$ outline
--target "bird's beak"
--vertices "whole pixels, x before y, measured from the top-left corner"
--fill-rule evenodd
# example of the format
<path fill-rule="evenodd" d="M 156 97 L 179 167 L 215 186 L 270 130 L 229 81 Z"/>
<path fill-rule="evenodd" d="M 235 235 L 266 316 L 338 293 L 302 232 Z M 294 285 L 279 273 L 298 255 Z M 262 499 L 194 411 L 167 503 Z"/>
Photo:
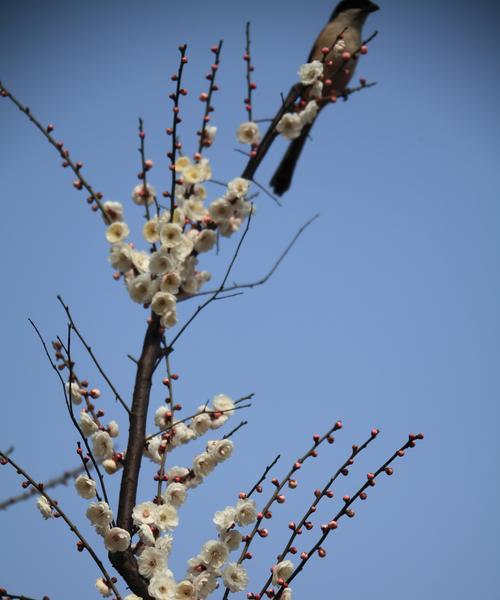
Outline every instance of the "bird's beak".
<path fill-rule="evenodd" d="M 370 13 L 373 12 L 377 11 L 381 8 L 376 4 L 374 3 L 370 3 L 369 11 Z"/>

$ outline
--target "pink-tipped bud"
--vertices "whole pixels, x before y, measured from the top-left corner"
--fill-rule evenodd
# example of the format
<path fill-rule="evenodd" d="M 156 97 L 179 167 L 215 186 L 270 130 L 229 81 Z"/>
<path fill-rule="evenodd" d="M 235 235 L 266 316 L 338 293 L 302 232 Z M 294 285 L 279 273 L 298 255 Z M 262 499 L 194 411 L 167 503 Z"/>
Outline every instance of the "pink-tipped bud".
<path fill-rule="evenodd" d="M 321 50 L 321 52 L 325 55 L 326 55 L 330 52 L 330 48 L 328 47 L 323 47 Z"/>
<path fill-rule="evenodd" d="M 368 47 L 366 45 L 362 45 L 360 49 L 360 54 L 365 55 L 368 53 Z"/>
<path fill-rule="evenodd" d="M 300 554 L 300 558 L 303 560 L 307 560 L 308 558 L 308 553 L 304 551 Z"/>
<path fill-rule="evenodd" d="M 327 553 L 325 549 L 323 548 L 319 548 L 318 551 L 318 555 L 320 558 L 324 558 L 325 557 Z"/>
<path fill-rule="evenodd" d="M 347 61 L 351 59 L 351 53 L 347 51 L 344 51 L 341 56 L 344 61 Z"/>

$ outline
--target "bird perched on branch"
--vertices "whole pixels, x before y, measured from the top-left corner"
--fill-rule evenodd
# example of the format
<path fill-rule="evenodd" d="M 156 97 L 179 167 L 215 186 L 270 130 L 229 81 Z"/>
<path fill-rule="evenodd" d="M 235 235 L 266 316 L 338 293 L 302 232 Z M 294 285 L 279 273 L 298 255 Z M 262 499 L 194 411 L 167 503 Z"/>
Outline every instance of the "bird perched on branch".
<path fill-rule="evenodd" d="M 329 21 L 316 39 L 307 62 L 321 61 L 323 65 L 323 87 L 317 100 L 318 110 L 322 110 L 333 98 L 342 96 L 354 72 L 362 42 L 362 28 L 369 14 L 378 10 L 378 6 L 369 0 L 342 0 L 333 11 Z M 291 141 L 287 150 L 271 181 L 271 185 L 277 195 L 282 195 L 289 189 L 296 165 L 315 119 L 303 126 L 299 136 Z M 305 106 L 310 97 L 311 93 L 307 87 L 302 97 L 302 106 Z"/>

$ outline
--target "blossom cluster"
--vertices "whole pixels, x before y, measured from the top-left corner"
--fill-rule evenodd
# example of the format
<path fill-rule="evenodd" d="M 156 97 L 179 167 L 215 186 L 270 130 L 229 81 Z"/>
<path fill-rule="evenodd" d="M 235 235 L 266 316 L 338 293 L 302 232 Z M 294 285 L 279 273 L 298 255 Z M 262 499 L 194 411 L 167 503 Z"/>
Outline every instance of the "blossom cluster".
<path fill-rule="evenodd" d="M 235 405 L 232 399 L 223 393 L 213 397 L 211 408 L 207 404 L 199 406 L 190 423 L 171 421 L 171 412 L 165 405 L 161 405 L 155 412 L 155 424 L 163 434 L 151 437 L 146 444 L 145 453 L 153 462 L 160 464 L 162 454 L 187 443 L 205 434 L 210 430 L 214 430 L 223 426 L 234 412 Z"/>
<path fill-rule="evenodd" d="M 248 180 L 238 177 L 228 183 L 224 194 L 206 207 L 207 190 L 204 184 L 212 178 L 212 170 L 208 158 L 201 158 L 193 163 L 188 156 L 180 156 L 173 166 L 177 178 L 175 188 L 175 203 L 173 211 L 160 208 L 156 198 L 156 190 L 152 185 L 142 183 L 133 188 L 132 197 L 135 204 L 157 209 L 156 214 L 145 223 L 142 232 L 145 241 L 151 244 L 151 252 L 139 251 L 126 241 L 130 234 L 130 229 L 124 219 L 124 212 L 122 203 L 108 201 L 102 205 L 109 224 L 106 231 L 106 239 L 111 244 L 109 260 L 113 268 L 123 276 L 132 301 L 149 306 L 159 316 L 163 327 L 170 328 L 177 323 L 176 305 L 178 298 L 195 295 L 211 277 L 209 272 L 198 270 L 198 256 L 215 248 L 218 234 L 227 238 L 239 230 L 244 220 L 252 212 L 252 204 L 247 200 L 250 184 Z"/>

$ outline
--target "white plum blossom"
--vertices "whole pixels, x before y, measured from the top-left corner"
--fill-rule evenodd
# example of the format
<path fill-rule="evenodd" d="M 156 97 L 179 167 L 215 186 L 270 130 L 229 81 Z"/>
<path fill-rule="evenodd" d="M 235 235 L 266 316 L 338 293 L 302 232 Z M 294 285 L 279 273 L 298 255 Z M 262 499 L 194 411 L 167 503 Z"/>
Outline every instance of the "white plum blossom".
<path fill-rule="evenodd" d="M 236 519 L 239 525 L 244 526 L 249 525 L 253 523 L 257 520 L 258 510 L 254 500 L 247 498 L 245 499 L 239 499 L 236 506 Z"/>
<path fill-rule="evenodd" d="M 280 120 L 276 126 L 276 130 L 280 133 L 287 139 L 292 140 L 297 138 L 300 136 L 302 129 L 302 123 L 299 114 L 295 113 L 286 113 Z"/>
<path fill-rule="evenodd" d="M 204 434 L 210 429 L 211 423 L 211 419 L 209 414 L 204 410 L 202 412 L 194 417 L 190 426 L 197 436 L 200 436 Z"/>
<path fill-rule="evenodd" d="M 237 550 L 241 544 L 243 536 L 242 536 L 241 532 L 235 529 L 233 529 L 228 531 L 220 533 L 221 542 L 222 540 L 231 552 Z"/>
<path fill-rule="evenodd" d="M 120 202 L 110 201 L 106 201 L 103 205 L 103 210 L 109 221 L 110 222 L 123 221 L 123 206 Z"/>
<path fill-rule="evenodd" d="M 188 167 L 192 165 L 192 163 L 191 159 L 187 156 L 179 156 L 176 161 L 175 164 L 175 170 L 178 171 L 182 172 Z"/>
<path fill-rule="evenodd" d="M 181 277 L 177 271 L 171 271 L 173 272 L 168 272 L 163 275 L 160 280 L 160 291 L 165 292 L 176 295 L 178 293 L 181 283 Z"/>
<path fill-rule="evenodd" d="M 229 506 L 224 509 L 215 513 L 213 521 L 219 531 L 225 531 L 230 529 L 235 524 L 236 520 L 236 511 L 235 507 Z"/>
<path fill-rule="evenodd" d="M 322 77 L 323 73 L 323 62 L 316 60 L 302 65 L 300 68 L 298 73 L 300 78 L 301 83 L 306 86 L 311 85 Z"/>
<path fill-rule="evenodd" d="M 224 394 L 219 394 L 214 397 L 212 401 L 212 405 L 216 411 L 224 412 L 226 415 L 231 416 L 234 412 L 235 403 L 230 397 Z"/>
<path fill-rule="evenodd" d="M 158 228 L 158 220 L 155 216 L 155 218 L 149 220 L 144 224 L 142 232 L 144 238 L 147 242 L 152 244 L 156 243 L 159 239 Z"/>
<path fill-rule="evenodd" d="M 210 229 L 205 229 L 199 233 L 194 242 L 194 248 L 198 253 L 202 253 L 210 251 L 214 247 L 216 243 L 217 236 L 215 231 Z"/>
<path fill-rule="evenodd" d="M 157 427 L 161 429 L 165 429 L 170 422 L 170 417 L 168 416 L 170 413 L 169 409 L 164 405 L 162 405 L 156 410 L 154 418 L 154 422 Z"/>
<path fill-rule="evenodd" d="M 44 495 L 40 495 L 37 500 L 37 507 L 41 514 L 44 519 L 46 520 L 53 517 L 52 509 L 49 502 Z"/>
<path fill-rule="evenodd" d="M 116 421 L 113 420 L 109 422 L 108 427 L 108 432 L 112 438 L 115 438 L 119 436 L 119 427 Z"/>
<path fill-rule="evenodd" d="M 121 242 L 110 245 L 110 250 L 109 261 L 113 268 L 121 272 L 126 272 L 131 268 L 132 264 L 132 250 L 128 244 Z"/>
<path fill-rule="evenodd" d="M 145 187 L 143 183 L 141 183 L 134 187 L 132 194 L 132 199 L 135 204 L 140 205 L 145 205 L 146 203 L 149 205 L 153 203 L 156 197 L 156 190 L 153 186 L 148 183 Z"/>
<path fill-rule="evenodd" d="M 295 568 L 293 563 L 289 560 L 284 560 L 275 565 L 272 570 L 272 581 L 273 585 L 277 585 L 280 578 L 286 582 L 293 572 Z"/>
<path fill-rule="evenodd" d="M 237 131 L 237 138 L 240 143 L 247 144 L 257 144 L 260 142 L 261 136 L 258 124 L 252 121 L 250 121 L 241 123 Z"/>
<path fill-rule="evenodd" d="M 113 443 L 112 439 L 108 433 L 104 431 L 99 431 L 94 434 L 92 438 L 93 446 L 93 451 L 94 455 L 98 458 L 111 458 L 113 454 Z"/>
<path fill-rule="evenodd" d="M 161 551 L 165 556 L 169 555 L 171 551 L 173 543 L 173 537 L 169 533 L 158 538 L 155 542 L 155 547 Z"/>
<path fill-rule="evenodd" d="M 87 509 L 86 515 L 93 525 L 100 528 L 104 528 L 112 523 L 113 517 L 112 511 L 107 503 L 102 501 L 95 503 L 91 503 Z"/>
<path fill-rule="evenodd" d="M 168 222 L 161 225 L 160 226 L 159 234 L 162 245 L 166 248 L 173 248 L 179 244 L 180 244 L 183 238 L 182 229 L 179 224 L 173 223 Z"/>
<path fill-rule="evenodd" d="M 183 235 L 181 239 L 179 244 L 172 248 L 171 253 L 174 259 L 180 263 L 184 262 L 192 252 L 194 247 L 193 241 L 187 236 Z"/>
<path fill-rule="evenodd" d="M 75 488 L 77 492 L 82 498 L 87 499 L 91 499 L 96 496 L 96 485 L 95 481 L 88 477 L 83 475 L 81 475 L 75 479 Z"/>
<path fill-rule="evenodd" d="M 130 543 L 130 534 L 126 530 L 116 527 L 114 527 L 105 533 L 104 539 L 104 543 L 107 550 L 111 552 L 120 552 L 124 551 L 129 547 Z"/>
<path fill-rule="evenodd" d="M 137 596 L 137 595 L 134 594 L 130 594 L 123 598 L 125 599 L 122 600 L 142 600 L 142 598 Z"/>
<path fill-rule="evenodd" d="M 230 563 L 223 572 L 222 577 L 224 585 L 233 593 L 243 591 L 248 584 L 248 575 L 246 571 L 242 566 L 235 563 Z"/>
<path fill-rule="evenodd" d="M 174 579 L 170 572 L 168 571 L 158 575 L 151 579 L 148 589 L 149 594 L 158 600 L 175 600 L 175 588 L 176 584 Z"/>
<path fill-rule="evenodd" d="M 142 523 L 138 529 L 138 534 L 140 538 L 142 543 L 146 546 L 155 546 L 155 538 L 152 530 L 150 525 Z"/>
<path fill-rule="evenodd" d="M 176 267 L 176 262 L 167 247 L 163 247 L 158 251 L 153 253 L 150 258 L 149 269 L 152 274 L 157 275 L 161 275 L 164 273 L 174 271 Z"/>
<path fill-rule="evenodd" d="M 241 177 L 237 177 L 230 181 L 227 186 L 229 194 L 238 197 L 236 198 L 241 198 L 245 197 L 248 192 L 250 185 L 250 181 Z"/>
<path fill-rule="evenodd" d="M 107 474 L 112 475 L 118 471 L 122 465 L 121 462 L 118 462 L 113 459 L 107 459 L 103 460 L 102 465 L 104 469 Z"/>
<path fill-rule="evenodd" d="M 207 178 L 205 178 L 203 169 L 198 165 L 191 164 L 185 168 L 182 172 L 182 177 L 185 183 L 194 184 L 203 182 Z"/>
<path fill-rule="evenodd" d="M 193 471 L 197 477 L 204 478 L 213 471 L 217 463 L 215 457 L 207 452 L 204 452 L 194 458 L 193 463 Z"/>
<path fill-rule="evenodd" d="M 303 125 L 311 124 L 317 116 L 319 108 L 317 102 L 312 99 L 306 106 L 304 110 L 299 113 L 299 116 Z"/>
<path fill-rule="evenodd" d="M 230 439 L 223 440 L 219 440 L 209 441 L 207 444 L 207 452 L 214 456 L 215 460 L 220 463 L 228 459 L 232 454 L 234 447 L 233 443 Z"/>
<path fill-rule="evenodd" d="M 91 416 L 83 409 L 80 414 L 80 418 L 79 425 L 82 432 L 85 437 L 89 437 L 98 431 L 98 427 Z"/>
<path fill-rule="evenodd" d="M 223 542 L 216 540 L 208 540 L 203 546 L 200 555 L 205 564 L 212 569 L 219 569 L 227 560 L 229 555 L 229 551 L 227 547 Z"/>
<path fill-rule="evenodd" d="M 163 499 L 166 503 L 178 508 L 185 502 L 187 494 L 187 489 L 185 485 L 181 483 L 171 482 L 167 487 L 163 495 Z"/>
<path fill-rule="evenodd" d="M 157 575 L 159 575 L 165 570 L 166 564 L 166 559 L 165 554 L 155 547 L 146 547 L 141 553 L 137 560 L 139 573 L 147 579 L 151 579 Z"/>
<path fill-rule="evenodd" d="M 150 256 L 144 252 L 139 252 L 132 249 L 131 255 L 131 259 L 133 267 L 140 273 L 144 274 L 148 272 L 150 263 Z"/>
<path fill-rule="evenodd" d="M 151 276 L 147 273 L 145 273 L 133 278 L 127 279 L 127 285 L 130 296 L 132 300 L 140 304 L 146 304 L 150 303 L 153 296 L 157 289 L 157 283 L 152 281 Z"/>
<path fill-rule="evenodd" d="M 81 404 L 83 398 L 81 392 L 80 386 L 75 382 L 70 383 L 72 384 L 66 383 L 65 385 L 66 389 L 66 393 L 69 397 L 72 403 L 76 405 Z"/>
<path fill-rule="evenodd" d="M 219 198 L 210 205 L 208 209 L 210 216 L 213 221 L 218 224 L 229 220 L 232 215 L 232 206 L 226 198 Z"/>
<path fill-rule="evenodd" d="M 177 527 L 179 523 L 179 520 L 176 508 L 172 505 L 166 504 L 158 506 L 155 519 L 155 525 L 162 531 L 171 530 Z"/>
<path fill-rule="evenodd" d="M 185 423 L 179 422 L 173 425 L 172 432 L 173 436 L 171 441 L 172 447 L 177 447 L 190 441 L 196 437 L 196 435 L 193 430 L 186 426 Z"/>
<path fill-rule="evenodd" d="M 160 316 L 162 316 L 168 312 L 175 311 L 176 307 L 176 299 L 174 295 L 167 292 L 157 292 L 153 297 L 151 303 L 151 307 L 154 312 Z"/>
<path fill-rule="evenodd" d="M 217 127 L 215 126 L 206 125 L 204 130 L 205 136 L 209 141 L 212 144 L 215 139 L 215 138 L 217 131 Z"/>
<path fill-rule="evenodd" d="M 133 521 L 137 525 L 141 524 L 145 524 L 150 525 L 155 523 L 157 516 L 157 512 L 158 506 L 154 503 L 150 501 L 141 503 L 135 506 L 132 512 Z"/>
<path fill-rule="evenodd" d="M 184 580 L 177 584 L 175 592 L 175 600 L 197 600 L 197 591 L 193 583 L 188 580 Z"/>
<path fill-rule="evenodd" d="M 98 578 L 95 583 L 95 586 L 100 594 L 104 597 L 108 597 L 112 594 L 112 590 L 102 578 Z"/>
<path fill-rule="evenodd" d="M 207 570 L 202 572 L 194 577 L 193 582 L 198 593 L 201 598 L 205 598 L 213 592 L 217 587 L 217 577 L 215 573 Z"/>
<path fill-rule="evenodd" d="M 108 226 L 106 233 L 106 238 L 109 243 L 114 244 L 122 241 L 127 238 L 130 234 L 130 230 L 127 224 L 121 221 L 117 221 Z"/>

